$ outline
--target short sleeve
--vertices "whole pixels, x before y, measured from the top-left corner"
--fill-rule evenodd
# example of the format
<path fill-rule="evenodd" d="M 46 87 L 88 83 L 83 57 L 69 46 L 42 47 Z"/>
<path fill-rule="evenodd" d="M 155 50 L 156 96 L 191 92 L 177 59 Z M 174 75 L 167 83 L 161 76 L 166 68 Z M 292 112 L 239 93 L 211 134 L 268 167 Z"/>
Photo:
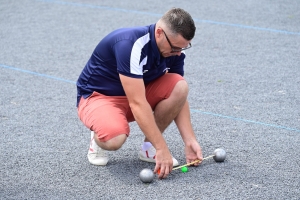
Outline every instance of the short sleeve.
<path fill-rule="evenodd" d="M 140 57 L 134 56 L 132 56 L 132 52 L 133 46 L 134 43 L 130 40 L 121 40 L 114 45 L 114 48 L 113 48 L 116 60 L 118 74 L 119 73 L 123 75 L 135 78 L 142 78 L 142 75 L 132 73 L 132 72 L 131 68 L 134 66 L 131 66 L 133 61 L 135 63 L 138 65 L 140 61 Z M 135 59 L 134 61 L 131 59 Z"/>

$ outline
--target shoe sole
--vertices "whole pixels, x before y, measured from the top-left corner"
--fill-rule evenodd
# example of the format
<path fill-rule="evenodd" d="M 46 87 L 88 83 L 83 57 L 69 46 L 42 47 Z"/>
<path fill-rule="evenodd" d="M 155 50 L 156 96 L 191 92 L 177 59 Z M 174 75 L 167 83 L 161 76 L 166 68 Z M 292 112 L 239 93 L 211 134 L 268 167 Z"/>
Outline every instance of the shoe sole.
<path fill-rule="evenodd" d="M 155 159 L 148 158 L 142 157 L 144 156 L 139 155 L 139 159 L 146 162 L 156 163 Z"/>
<path fill-rule="evenodd" d="M 107 164 L 109 160 L 106 156 L 106 158 L 101 158 L 101 161 L 97 159 L 93 158 L 91 158 L 88 156 L 87 155 L 88 160 L 91 164 L 99 166 L 103 166 L 107 165 Z"/>
<path fill-rule="evenodd" d="M 109 161 L 100 163 L 98 162 L 94 162 L 89 160 L 90 164 L 98 166 L 106 166 L 108 162 Z"/>

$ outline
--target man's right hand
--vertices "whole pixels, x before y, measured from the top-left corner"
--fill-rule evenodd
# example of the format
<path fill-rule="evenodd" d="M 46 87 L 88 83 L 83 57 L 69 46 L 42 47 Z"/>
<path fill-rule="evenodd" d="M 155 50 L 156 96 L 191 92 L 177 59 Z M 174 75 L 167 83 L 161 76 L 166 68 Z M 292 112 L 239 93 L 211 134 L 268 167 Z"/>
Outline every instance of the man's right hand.
<path fill-rule="evenodd" d="M 167 177 L 172 170 L 173 166 L 173 161 L 172 156 L 168 148 L 166 147 L 163 149 L 157 149 L 156 152 L 156 165 L 154 171 L 156 173 L 158 173 L 158 178 L 162 179 Z"/>

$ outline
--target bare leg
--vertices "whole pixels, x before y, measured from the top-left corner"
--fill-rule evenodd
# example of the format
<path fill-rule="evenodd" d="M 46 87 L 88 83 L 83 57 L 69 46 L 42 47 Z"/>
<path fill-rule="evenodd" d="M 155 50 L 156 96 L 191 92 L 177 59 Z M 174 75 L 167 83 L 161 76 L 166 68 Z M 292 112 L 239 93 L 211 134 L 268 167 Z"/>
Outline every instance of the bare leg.
<path fill-rule="evenodd" d="M 115 137 L 105 142 L 101 142 L 96 135 L 96 133 L 94 137 L 96 144 L 97 142 L 97 145 L 101 147 L 103 149 L 111 151 L 115 151 L 119 149 L 125 142 L 127 138 L 127 136 L 126 134 L 122 134 Z"/>
<path fill-rule="evenodd" d="M 183 107 L 186 102 L 188 93 L 188 86 L 185 80 L 180 80 L 175 86 L 169 98 L 165 99 L 158 103 L 156 107 L 155 106 L 154 114 L 155 120 L 158 127 L 162 133 L 171 123 L 177 116 L 179 114 Z M 145 138 L 145 142 L 148 142 L 147 138 Z"/>

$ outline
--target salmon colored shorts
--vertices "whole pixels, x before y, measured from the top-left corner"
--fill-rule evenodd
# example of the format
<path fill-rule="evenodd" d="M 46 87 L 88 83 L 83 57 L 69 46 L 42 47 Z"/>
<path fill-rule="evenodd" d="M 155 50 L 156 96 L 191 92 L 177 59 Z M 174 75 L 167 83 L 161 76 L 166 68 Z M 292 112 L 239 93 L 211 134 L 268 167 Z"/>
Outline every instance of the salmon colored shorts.
<path fill-rule="evenodd" d="M 85 99 L 82 96 L 78 106 L 78 114 L 80 119 L 86 127 L 95 132 L 97 135 L 100 141 L 104 142 L 109 140 L 121 134 L 126 134 L 128 137 L 130 131 L 129 126 L 129 122 L 135 121 L 133 115 L 129 106 L 129 103 L 126 96 L 106 96 L 97 92 L 93 92 L 92 95 Z M 152 82 L 146 85 L 146 98 L 153 110 L 159 102 L 163 100 L 168 98 L 173 90 L 178 81 L 185 79 L 181 76 L 174 73 L 166 73 L 166 74 Z"/>

